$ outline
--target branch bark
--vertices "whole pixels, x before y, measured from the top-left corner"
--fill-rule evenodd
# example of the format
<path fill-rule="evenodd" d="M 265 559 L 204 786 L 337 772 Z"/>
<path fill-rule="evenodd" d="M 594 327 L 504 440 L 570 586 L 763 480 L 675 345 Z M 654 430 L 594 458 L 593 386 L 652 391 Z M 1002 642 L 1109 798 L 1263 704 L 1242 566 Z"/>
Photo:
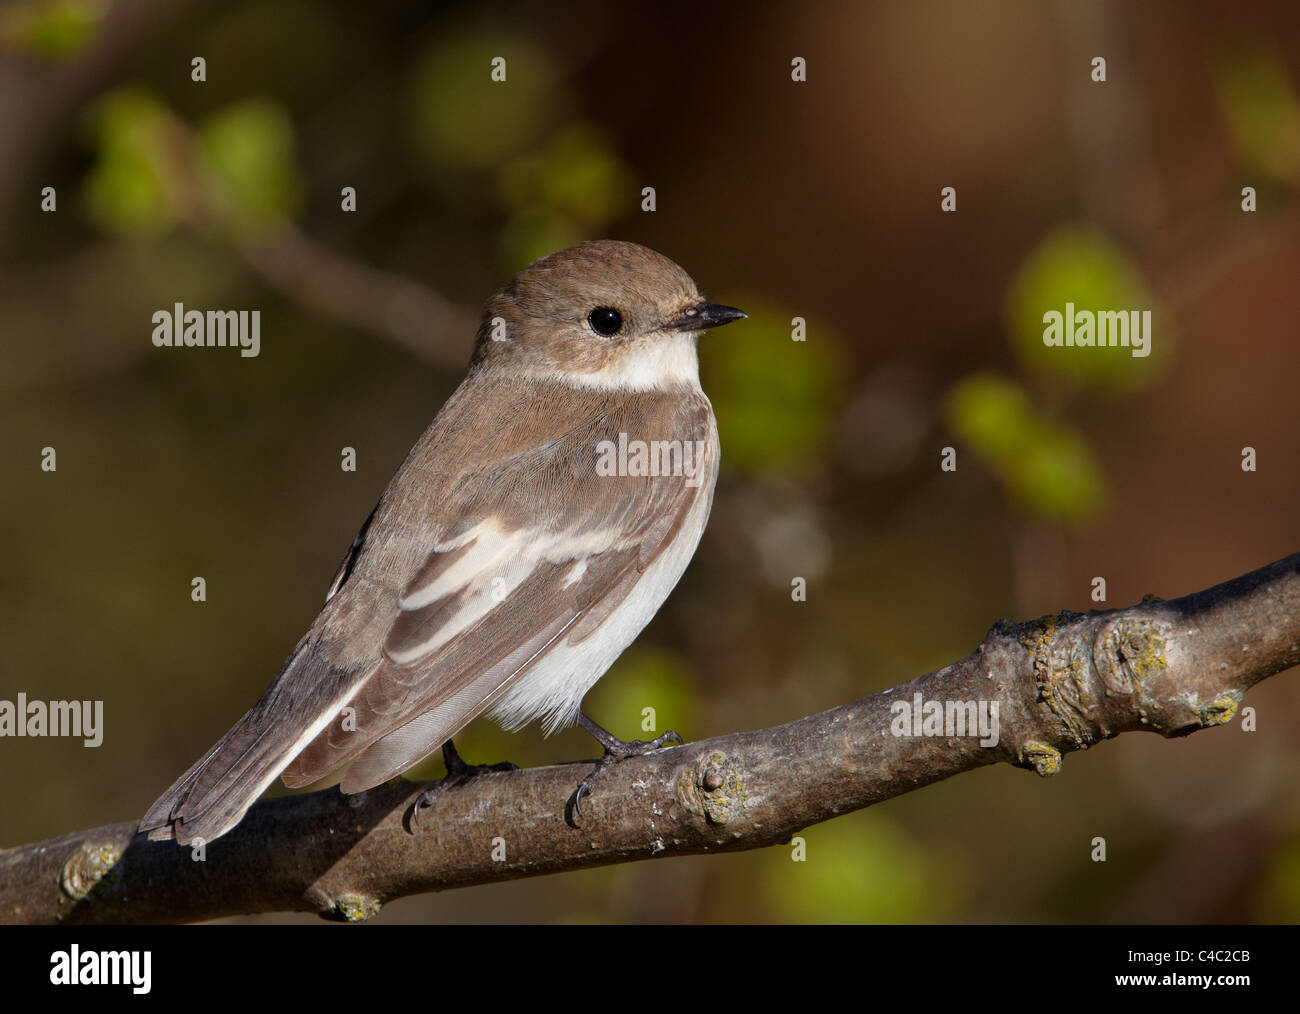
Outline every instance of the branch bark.
<path fill-rule="evenodd" d="M 752 849 L 784 842 L 803 828 L 984 765 L 1006 762 L 1051 776 L 1065 755 L 1125 732 L 1146 729 L 1172 738 L 1233 720 L 1249 686 L 1300 662 L 1300 558 L 1299 553 L 1215 587 L 1171 601 L 1149 600 L 1124 610 L 1059 614 L 1024 623 L 999 621 L 970 656 L 906 684 L 783 726 L 693 743 L 626 761 L 610 771 L 586 801 L 580 831 L 564 824 L 563 804 L 586 768 L 574 764 L 484 775 L 440 797 L 411 834 L 404 820 L 423 784 L 396 781 L 349 798 L 334 789 L 260 802 L 234 832 L 207 846 L 201 863 L 186 849 L 137 837 L 134 823 L 114 824 L 0 852 L 0 920 L 24 923 L 139 923 L 192 921 L 242 913 L 297 910 L 351 922 L 368 918 L 390 899 L 418 893 L 651 858 Z M 984 747 L 976 735 L 897 735 L 897 704 L 913 704 L 918 693 L 925 702 L 997 701 L 998 743 Z"/>

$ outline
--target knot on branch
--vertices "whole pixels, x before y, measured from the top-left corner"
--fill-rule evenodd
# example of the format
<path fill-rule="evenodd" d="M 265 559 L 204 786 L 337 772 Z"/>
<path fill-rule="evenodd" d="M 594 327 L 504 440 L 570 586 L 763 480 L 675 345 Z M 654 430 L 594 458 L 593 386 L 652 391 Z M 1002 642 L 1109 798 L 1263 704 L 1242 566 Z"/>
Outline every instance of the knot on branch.
<path fill-rule="evenodd" d="M 61 888 L 71 898 L 78 901 L 87 897 L 106 876 L 118 874 L 117 865 L 123 856 L 121 850 L 113 844 L 82 844 L 65 862 L 60 878 Z M 106 886 L 112 883 L 111 879 L 105 882 Z"/>
<path fill-rule="evenodd" d="M 1167 647 L 1172 629 L 1168 620 L 1130 611 L 1119 613 L 1081 613 L 1066 611 L 1023 623 L 999 622 L 993 633 L 1013 639 L 1027 651 L 1039 701 L 1046 705 L 1075 749 L 1082 749 L 1129 728 L 1149 728 L 1173 736 L 1192 723 L 1197 727 L 1218 722 L 1225 701 L 1209 706 L 1161 697 L 1158 677 L 1168 669 Z M 1036 749 L 1041 744 L 1025 743 L 1020 750 L 1021 762 L 1043 774 L 1053 774 L 1061 762 Z"/>
<path fill-rule="evenodd" d="M 1166 649 L 1166 631 L 1160 623 L 1150 619 L 1130 617 L 1118 617 L 1103 625 L 1095 639 L 1093 652 L 1098 672 L 1107 692 L 1141 698 L 1151 677 L 1167 668 Z"/>
<path fill-rule="evenodd" d="M 1171 737 L 1186 735 L 1195 730 L 1232 721 L 1243 698 L 1242 690 L 1227 688 L 1205 701 L 1196 690 L 1174 685 L 1166 676 L 1169 669 L 1168 648 L 1173 639 L 1173 619 L 1129 610 L 1117 613 L 1059 613 L 1023 623 L 999 622 L 993 633 L 1014 640 L 1027 651 L 1039 701 L 1045 704 L 1072 745 L 1081 749 L 1126 730 L 1144 728 Z M 1045 775 L 1058 771 L 1061 757 L 1048 754 L 1039 742 L 1025 742 L 1018 751 L 1021 764 Z M 1158 600 L 1144 603 L 1159 608 Z"/>
<path fill-rule="evenodd" d="M 1032 741 L 1025 744 L 1020 753 L 1021 766 L 1031 766 L 1041 777 L 1048 777 L 1057 773 L 1060 769 L 1062 762 L 1062 755 L 1060 751 L 1048 744 Z"/>
<path fill-rule="evenodd" d="M 327 920 L 353 923 L 367 921 L 378 913 L 382 907 L 380 900 L 368 896 L 353 894 L 345 894 L 338 897 L 332 906 L 320 914 Z"/>
<path fill-rule="evenodd" d="M 1142 725 L 1167 737 L 1185 736 L 1198 729 L 1228 723 L 1234 716 L 1245 694 L 1239 689 L 1226 689 L 1204 702 L 1195 689 L 1178 690 L 1162 679 L 1169 667 L 1167 648 L 1172 629 L 1170 625 L 1157 619 L 1129 615 L 1116 617 L 1102 626 L 1095 639 L 1094 656 L 1098 673 L 1108 693 L 1129 697 Z"/>
<path fill-rule="evenodd" d="M 690 812 L 703 817 L 710 825 L 724 825 L 745 814 L 745 773 L 743 757 L 729 756 L 721 751 L 713 751 L 702 755 L 694 765 L 685 769 L 679 778 L 676 793 L 680 803 Z"/>

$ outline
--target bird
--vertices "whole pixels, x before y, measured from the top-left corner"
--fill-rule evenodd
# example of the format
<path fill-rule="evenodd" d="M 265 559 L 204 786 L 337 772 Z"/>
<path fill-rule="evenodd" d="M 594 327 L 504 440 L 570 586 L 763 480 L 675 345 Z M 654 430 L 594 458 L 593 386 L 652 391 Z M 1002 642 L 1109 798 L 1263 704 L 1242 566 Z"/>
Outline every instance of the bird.
<path fill-rule="evenodd" d="M 597 738 L 605 752 L 565 805 L 566 820 L 575 827 L 582 800 L 611 765 L 682 739 L 673 731 L 648 742 L 620 740 L 585 715 L 581 700 L 658 611 L 694 556 L 711 509 L 721 453 L 716 419 L 699 380 L 698 344 L 703 332 L 747 317 L 735 307 L 707 302 L 690 276 L 669 258 L 636 243 L 596 239 L 544 256 L 519 272 L 485 305 L 466 376 L 409 452 L 344 556 L 320 612 L 259 701 L 157 800 L 138 826 L 151 839 L 206 844 L 231 831 L 278 776 L 292 789 L 337 776 L 342 793 L 359 793 L 396 777 L 441 747 L 448 776 L 416 800 L 413 814 L 481 769 L 461 760 L 452 739 L 484 712 L 511 732 L 539 720 L 545 735 L 576 723 Z"/>

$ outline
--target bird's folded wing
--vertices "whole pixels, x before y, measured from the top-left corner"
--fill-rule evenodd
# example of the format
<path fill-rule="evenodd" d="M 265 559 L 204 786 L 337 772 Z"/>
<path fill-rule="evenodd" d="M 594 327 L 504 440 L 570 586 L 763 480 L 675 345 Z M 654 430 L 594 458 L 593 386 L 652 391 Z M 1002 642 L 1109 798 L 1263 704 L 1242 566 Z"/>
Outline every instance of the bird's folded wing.
<path fill-rule="evenodd" d="M 373 669 L 336 719 L 323 729 L 282 774 L 290 787 L 309 784 L 353 761 L 342 788 L 354 793 L 400 773 L 446 741 L 500 697 L 529 667 L 559 644 L 575 644 L 592 635 L 630 593 L 646 569 L 678 532 L 704 486 L 684 475 L 606 475 L 596 469 L 597 446 L 630 431 L 644 439 L 690 441 L 701 451 L 710 446 L 711 414 L 705 400 L 649 396 L 627 410 L 592 413 L 544 447 L 523 450 L 478 473 L 460 476 L 438 511 L 431 552 L 400 593 Z M 374 594 L 365 583 L 369 561 L 383 559 L 383 547 L 364 548 L 356 564 L 360 594 Z M 717 462 L 696 460 L 693 466 L 701 476 Z M 348 596 L 350 582 L 345 580 L 337 594 Z"/>

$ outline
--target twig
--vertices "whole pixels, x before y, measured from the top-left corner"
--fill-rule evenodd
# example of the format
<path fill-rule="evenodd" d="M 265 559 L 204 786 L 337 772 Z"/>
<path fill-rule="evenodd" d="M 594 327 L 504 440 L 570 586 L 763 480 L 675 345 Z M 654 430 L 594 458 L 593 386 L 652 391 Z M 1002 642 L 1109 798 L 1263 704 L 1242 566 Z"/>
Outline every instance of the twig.
<path fill-rule="evenodd" d="M 271 239 L 255 244 L 235 244 L 250 268 L 292 301 L 321 315 L 390 338 L 420 358 L 437 366 L 461 369 L 468 363 L 478 319 L 419 281 L 373 269 L 324 249 L 287 222 L 278 226 Z"/>

